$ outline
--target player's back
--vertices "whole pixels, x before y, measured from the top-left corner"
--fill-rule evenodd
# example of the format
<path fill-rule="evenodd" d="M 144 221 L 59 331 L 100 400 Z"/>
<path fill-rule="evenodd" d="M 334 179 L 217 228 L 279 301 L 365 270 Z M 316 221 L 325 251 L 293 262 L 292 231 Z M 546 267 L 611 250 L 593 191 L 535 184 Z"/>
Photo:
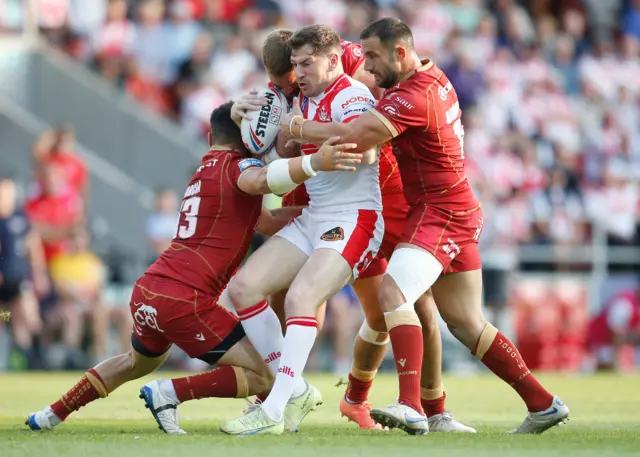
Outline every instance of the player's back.
<path fill-rule="evenodd" d="M 398 162 L 407 199 L 411 205 L 418 202 L 445 205 L 454 211 L 463 211 L 477 207 L 477 203 L 466 177 L 464 165 L 464 131 L 461 121 L 461 112 L 456 92 L 444 72 L 429 61 L 411 75 L 386 91 L 377 109 L 394 136 L 392 141 L 394 154 Z"/>
<path fill-rule="evenodd" d="M 170 246 L 148 270 L 147 274 L 173 279 L 215 297 L 220 294 L 241 263 L 249 248 L 262 207 L 262 195 L 247 195 L 237 187 L 238 178 L 244 169 L 259 161 L 242 157 L 238 152 L 230 150 L 213 150 L 203 157 L 202 164 L 194 174 L 187 188 L 182 202 L 176 235 Z"/>
<path fill-rule="evenodd" d="M 310 198 L 310 210 L 324 210 L 341 211 L 365 209 L 370 210 L 382 210 L 378 166 L 378 157 L 372 164 L 357 165 L 357 172 L 320 172 L 314 177 L 305 182 L 306 188 Z M 375 105 L 375 99 L 366 86 L 343 73 L 320 95 L 313 97 L 301 97 L 300 104 L 305 118 L 321 122 L 337 122 L 348 123 L 370 109 Z M 303 144 L 301 149 L 304 154 L 313 154 L 318 150 L 318 146 L 311 144 Z"/>

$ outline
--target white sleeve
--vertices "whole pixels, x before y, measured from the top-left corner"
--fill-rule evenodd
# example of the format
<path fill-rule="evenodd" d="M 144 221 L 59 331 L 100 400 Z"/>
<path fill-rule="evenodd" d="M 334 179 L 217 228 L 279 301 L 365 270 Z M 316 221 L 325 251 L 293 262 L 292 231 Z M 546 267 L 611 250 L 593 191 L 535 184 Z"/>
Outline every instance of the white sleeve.
<path fill-rule="evenodd" d="M 342 90 L 332 101 L 331 110 L 333 120 L 342 123 L 347 123 L 373 108 L 376 104 L 375 98 L 367 88 L 363 85 L 353 85 Z"/>
<path fill-rule="evenodd" d="M 607 323 L 610 329 L 617 331 L 624 331 L 628 325 L 633 312 L 633 304 L 624 298 L 619 298 L 612 304 L 607 317 Z"/>

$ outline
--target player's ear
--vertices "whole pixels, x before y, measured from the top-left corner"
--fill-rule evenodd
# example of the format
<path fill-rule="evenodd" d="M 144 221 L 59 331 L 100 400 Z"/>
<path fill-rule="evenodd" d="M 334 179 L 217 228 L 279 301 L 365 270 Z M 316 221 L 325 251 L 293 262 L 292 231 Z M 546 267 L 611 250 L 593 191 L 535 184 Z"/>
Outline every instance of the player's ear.
<path fill-rule="evenodd" d="M 210 148 L 213 146 L 213 141 L 211 132 L 209 131 L 207 134 L 208 143 Z"/>
<path fill-rule="evenodd" d="M 396 45 L 394 51 L 394 56 L 397 60 L 398 61 L 403 61 L 407 56 L 407 49 L 404 47 L 400 45 Z"/>
<path fill-rule="evenodd" d="M 330 59 L 330 70 L 332 71 L 336 69 L 340 61 L 340 57 L 338 54 L 334 53 L 332 53 Z"/>

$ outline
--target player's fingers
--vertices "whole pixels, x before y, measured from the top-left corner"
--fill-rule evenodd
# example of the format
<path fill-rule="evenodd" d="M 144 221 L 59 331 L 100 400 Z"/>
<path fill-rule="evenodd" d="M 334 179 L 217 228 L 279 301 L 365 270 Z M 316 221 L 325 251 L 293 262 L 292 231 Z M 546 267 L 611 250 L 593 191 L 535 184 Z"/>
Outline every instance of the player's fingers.
<path fill-rule="evenodd" d="M 339 141 L 340 137 L 338 136 L 333 136 L 335 137 L 331 137 L 325 141 L 324 145 L 333 145 L 337 143 Z M 333 151 L 337 150 L 334 147 Z"/>
<path fill-rule="evenodd" d="M 334 146 L 335 151 L 341 151 L 351 149 L 355 149 L 357 146 L 357 144 L 353 143 L 345 143 L 343 144 L 339 144 Z"/>
<path fill-rule="evenodd" d="M 336 164 L 342 165 L 347 164 L 359 164 L 363 161 L 360 157 L 348 158 L 340 157 L 340 158 L 336 160 Z"/>
<path fill-rule="evenodd" d="M 357 170 L 356 167 L 352 166 L 337 164 L 335 167 L 336 170 L 345 171 L 349 171 L 354 172 Z"/>

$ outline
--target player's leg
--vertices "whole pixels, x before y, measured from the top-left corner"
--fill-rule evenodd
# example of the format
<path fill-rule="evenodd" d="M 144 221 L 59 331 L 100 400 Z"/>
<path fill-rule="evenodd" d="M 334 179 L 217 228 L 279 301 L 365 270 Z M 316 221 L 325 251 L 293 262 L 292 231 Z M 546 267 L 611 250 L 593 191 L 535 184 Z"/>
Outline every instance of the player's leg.
<path fill-rule="evenodd" d="M 238 419 L 229 422 L 220 428 L 227 434 L 241 435 L 260 433 L 282 433 L 284 429 L 285 409 L 299 407 L 299 417 L 289 419 L 298 425 L 307 413 L 321 403 L 320 393 L 314 387 L 304 383 L 304 390 L 300 391 L 299 381 L 316 336 L 317 325 L 315 317 L 317 307 L 342 288 L 351 278 L 352 270 L 341 254 L 331 249 L 320 249 L 315 251 L 299 272 L 289 289 L 285 302 L 285 310 L 287 318 L 287 327 L 278 370 L 273 388 L 264 402 L 248 414 Z"/>
<path fill-rule="evenodd" d="M 422 326 L 423 342 L 423 355 L 421 385 L 421 404 L 428 419 L 430 432 L 451 432 L 476 433 L 476 430 L 463 424 L 454 418 L 450 412 L 446 411 L 445 406 L 446 395 L 442 380 L 442 342 L 440 330 L 438 326 L 438 317 L 436 305 L 432 291 L 430 290 L 416 301 L 415 308 Z"/>
<path fill-rule="evenodd" d="M 283 335 L 277 315 L 268 305 L 266 299 L 270 294 L 286 289 L 307 260 L 312 248 L 295 222 L 281 231 L 284 237 L 276 235 L 270 239 L 249 257 L 228 286 L 228 295 L 234 306 L 250 341 L 270 367 L 272 373 L 276 374 L 283 343 Z"/>
<path fill-rule="evenodd" d="M 516 431 L 520 433 L 540 433 L 568 418 L 569 410 L 563 402 L 545 390 L 528 368 L 514 344 L 483 317 L 481 306 L 482 282 L 481 270 L 475 270 L 448 274 L 440 278 L 434 286 L 433 291 L 440 312 L 452 334 L 467 347 L 471 350 L 472 354 L 480 360 L 495 374 L 515 389 L 527 406 L 529 414 L 523 423 Z"/>
<path fill-rule="evenodd" d="M 412 434 L 428 434 L 428 419 L 422 414 L 421 397 L 421 376 L 423 355 L 424 351 L 423 347 L 422 328 L 419 318 L 414 308 L 414 304 L 433 284 L 441 274 L 443 267 L 439 260 L 431 253 L 415 245 L 407 243 L 400 243 L 392 255 L 380 288 L 379 298 L 389 333 L 398 372 L 400 392 L 397 404 L 385 408 L 372 410 L 372 418 L 383 426 L 398 427 Z"/>
<path fill-rule="evenodd" d="M 10 301 L 11 319 L 11 326 L 16 348 L 27 361 L 31 362 L 34 356 L 33 351 L 33 340 L 35 336 L 40 334 L 42 327 L 42 322 L 39 308 L 36 296 L 30 288 L 15 288 L 16 296 Z"/>
<path fill-rule="evenodd" d="M 353 356 L 353 362 L 346 391 L 340 402 L 340 408 L 341 414 L 350 420 L 356 422 L 361 429 L 377 429 L 382 428 L 372 420 L 370 415 L 371 405 L 367 402 L 368 394 L 374 378 L 386 352 L 388 340 L 389 340 L 383 313 L 380 308 L 378 300 L 378 290 L 382 280 L 382 274 L 376 274 L 370 277 L 356 279 L 352 286 L 357 295 L 365 315 L 365 319 L 356 337 Z M 386 268 L 386 260 L 383 267 Z M 376 266 L 372 264 L 371 268 Z"/>
<path fill-rule="evenodd" d="M 84 406 L 100 398 L 104 398 L 124 383 L 137 379 L 154 371 L 164 363 L 170 352 L 168 347 L 163 353 L 153 353 L 143 348 L 144 354 L 133 348 L 127 352 L 108 359 L 88 370 L 84 376 L 57 401 L 43 410 L 29 415 L 25 423 L 33 430 L 52 429 L 64 421 L 72 413 Z"/>

